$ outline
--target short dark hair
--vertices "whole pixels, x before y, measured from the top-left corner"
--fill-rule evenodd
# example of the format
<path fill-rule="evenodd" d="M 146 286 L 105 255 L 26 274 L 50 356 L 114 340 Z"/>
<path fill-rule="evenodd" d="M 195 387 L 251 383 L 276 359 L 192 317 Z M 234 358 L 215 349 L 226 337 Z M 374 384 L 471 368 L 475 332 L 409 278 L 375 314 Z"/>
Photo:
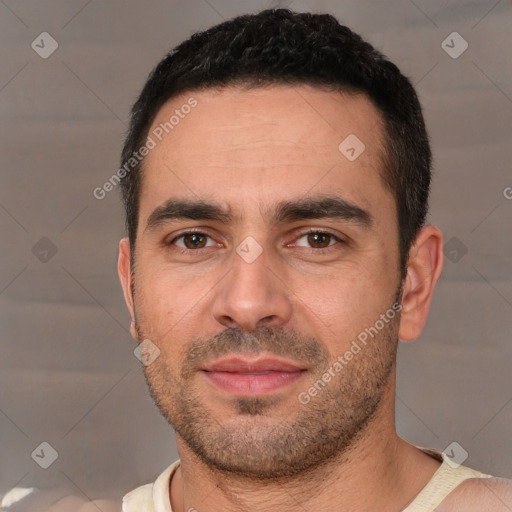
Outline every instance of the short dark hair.
<path fill-rule="evenodd" d="M 400 272 L 403 280 L 406 274 L 408 253 L 427 215 L 431 172 L 431 152 L 419 100 L 410 81 L 400 73 L 398 68 L 359 36 L 328 14 L 299 13 L 284 9 L 268 9 L 252 15 L 242 15 L 195 34 L 172 50 L 152 71 L 140 95 L 132 109 L 129 129 L 122 152 L 122 166 L 145 144 L 149 130 L 160 108 L 170 99 L 186 92 L 232 86 L 261 87 L 277 84 L 304 84 L 347 92 L 363 93 L 372 101 L 382 116 L 385 136 L 381 176 L 394 195 L 397 209 L 399 234 Z M 133 254 L 137 229 L 143 165 L 138 162 L 121 182 L 128 234 Z"/>

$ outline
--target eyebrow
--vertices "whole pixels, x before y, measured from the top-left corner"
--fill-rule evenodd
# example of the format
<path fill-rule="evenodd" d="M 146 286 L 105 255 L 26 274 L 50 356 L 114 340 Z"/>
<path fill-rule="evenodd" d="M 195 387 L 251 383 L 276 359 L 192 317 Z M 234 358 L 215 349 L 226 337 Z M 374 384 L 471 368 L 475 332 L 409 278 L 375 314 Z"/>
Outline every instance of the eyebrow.
<path fill-rule="evenodd" d="M 373 218 L 368 211 L 340 197 L 311 197 L 288 201 L 282 201 L 265 212 L 265 216 L 270 223 L 278 224 L 303 220 L 320 219 L 328 219 L 348 221 L 369 229 L 373 223 Z M 170 199 L 156 208 L 149 216 L 146 224 L 145 231 L 152 231 L 168 221 L 176 220 L 215 221 L 227 224 L 233 221 L 233 216 L 229 209 L 224 208 L 220 204 L 203 200 L 175 199 Z"/>

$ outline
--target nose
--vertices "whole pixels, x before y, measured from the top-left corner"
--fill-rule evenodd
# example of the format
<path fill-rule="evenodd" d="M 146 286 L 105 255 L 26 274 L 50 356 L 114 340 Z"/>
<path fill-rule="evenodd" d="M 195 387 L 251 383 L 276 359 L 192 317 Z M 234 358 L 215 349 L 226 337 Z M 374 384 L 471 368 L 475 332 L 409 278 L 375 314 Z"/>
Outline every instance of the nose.
<path fill-rule="evenodd" d="M 292 313 L 291 290 L 287 287 L 284 277 L 278 273 L 277 269 L 272 269 L 265 250 L 253 261 L 243 257 L 234 252 L 232 256 L 232 265 L 229 271 L 219 283 L 215 291 L 212 307 L 212 313 L 216 321 L 228 328 L 240 328 L 246 331 L 251 331 L 263 327 L 281 327 L 289 321 Z"/>

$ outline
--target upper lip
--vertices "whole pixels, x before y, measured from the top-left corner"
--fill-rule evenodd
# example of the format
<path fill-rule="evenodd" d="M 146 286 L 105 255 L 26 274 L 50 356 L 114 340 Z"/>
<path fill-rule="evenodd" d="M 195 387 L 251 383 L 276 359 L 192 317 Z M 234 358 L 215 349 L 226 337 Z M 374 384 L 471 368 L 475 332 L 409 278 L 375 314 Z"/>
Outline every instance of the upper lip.
<path fill-rule="evenodd" d="M 278 372 L 295 372 L 305 370 L 303 367 L 285 360 L 273 357 L 262 357 L 250 358 L 246 356 L 234 355 L 220 358 L 210 363 L 203 368 L 204 371 L 213 372 L 217 371 L 220 372 L 245 373 L 273 371 Z"/>

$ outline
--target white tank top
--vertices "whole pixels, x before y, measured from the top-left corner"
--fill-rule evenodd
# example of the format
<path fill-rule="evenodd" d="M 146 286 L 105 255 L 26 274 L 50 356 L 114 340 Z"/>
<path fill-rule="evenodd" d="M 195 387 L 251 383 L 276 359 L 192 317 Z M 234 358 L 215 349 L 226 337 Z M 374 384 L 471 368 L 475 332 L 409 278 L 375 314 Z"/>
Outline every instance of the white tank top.
<path fill-rule="evenodd" d="M 426 485 L 415 498 L 402 512 L 433 512 L 441 503 L 459 484 L 468 479 L 473 478 L 492 478 L 492 475 L 479 472 L 464 466 L 455 464 L 446 454 L 433 450 L 416 446 L 426 453 L 443 462 Z"/>
<path fill-rule="evenodd" d="M 492 476 L 471 469 L 461 465 L 457 466 L 443 453 L 418 446 L 418 448 L 442 462 L 440 466 L 427 484 L 414 499 L 402 512 L 434 512 L 436 507 L 463 481 L 470 478 L 492 478 Z M 169 487 L 171 478 L 179 466 L 180 461 L 178 460 L 166 469 L 153 484 L 146 484 L 132 491 L 124 496 L 122 512 L 172 512 L 169 497 Z"/>

